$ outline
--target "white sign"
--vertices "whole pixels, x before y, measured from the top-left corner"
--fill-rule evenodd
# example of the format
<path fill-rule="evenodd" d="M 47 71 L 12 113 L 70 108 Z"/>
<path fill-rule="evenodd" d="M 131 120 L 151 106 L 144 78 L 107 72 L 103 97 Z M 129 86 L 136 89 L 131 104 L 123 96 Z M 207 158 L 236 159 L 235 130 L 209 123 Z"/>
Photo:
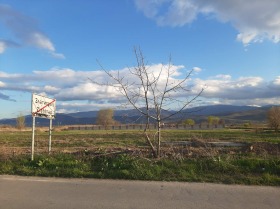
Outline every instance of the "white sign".
<path fill-rule="evenodd" d="M 56 100 L 54 99 L 45 97 L 40 95 L 34 94 L 32 94 L 32 116 L 48 118 L 52 119 L 55 118 L 56 108 Z"/>

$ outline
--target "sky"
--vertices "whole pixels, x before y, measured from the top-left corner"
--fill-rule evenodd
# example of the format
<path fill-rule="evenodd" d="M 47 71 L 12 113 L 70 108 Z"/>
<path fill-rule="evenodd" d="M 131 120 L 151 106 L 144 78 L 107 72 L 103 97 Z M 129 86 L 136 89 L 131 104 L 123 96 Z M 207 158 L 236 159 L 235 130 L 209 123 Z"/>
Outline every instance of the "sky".
<path fill-rule="evenodd" d="M 195 95 L 195 90 L 205 88 L 198 105 L 228 104 L 233 105 L 280 105 L 280 0 L 234 0 L 120 0 L 116 1 L 108 0 L 24 0 L 0 0 L 0 118 L 13 118 L 21 114 L 26 115 L 31 113 L 31 97 L 32 93 L 40 94 L 57 100 L 57 113 L 64 113 L 95 110 L 111 107 L 116 107 L 124 100 L 115 89 L 97 85 L 91 81 L 104 82 L 108 79 L 102 68 L 114 73 L 119 71 L 129 78 L 129 69 L 137 65 L 134 52 L 134 47 L 140 47 L 149 68 L 155 71 L 168 65 L 170 57 L 175 74 L 174 79 L 180 80 L 188 72 L 194 70 L 189 80 L 192 91 L 186 97 Z"/>

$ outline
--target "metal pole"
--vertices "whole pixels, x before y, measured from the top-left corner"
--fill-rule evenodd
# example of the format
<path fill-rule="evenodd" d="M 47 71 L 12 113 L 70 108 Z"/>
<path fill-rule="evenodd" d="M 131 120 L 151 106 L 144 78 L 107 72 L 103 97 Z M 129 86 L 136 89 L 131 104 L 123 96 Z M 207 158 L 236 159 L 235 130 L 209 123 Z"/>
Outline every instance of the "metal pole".
<path fill-rule="evenodd" d="M 50 119 L 49 133 L 49 143 L 48 152 L 50 155 L 51 149 L 51 141 L 52 127 L 52 119 Z"/>
<path fill-rule="evenodd" d="M 35 116 L 33 116 L 32 131 L 32 139 L 31 154 L 31 159 L 33 162 L 34 158 L 34 143 L 35 139 L 34 141 L 35 137 Z"/>

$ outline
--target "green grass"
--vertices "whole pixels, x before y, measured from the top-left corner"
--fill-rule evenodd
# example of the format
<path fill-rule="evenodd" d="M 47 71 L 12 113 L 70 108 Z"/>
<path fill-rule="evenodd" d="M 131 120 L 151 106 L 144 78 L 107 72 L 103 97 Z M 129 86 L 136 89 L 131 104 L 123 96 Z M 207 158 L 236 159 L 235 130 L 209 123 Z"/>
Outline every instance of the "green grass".
<path fill-rule="evenodd" d="M 210 182 L 232 184 L 265 185 L 269 185 L 280 186 L 280 158 L 272 158 L 262 159 L 251 156 L 239 156 L 229 159 L 225 156 L 217 160 L 207 158 L 195 159 L 185 159 L 180 161 L 176 161 L 168 159 L 154 160 L 149 160 L 124 154 L 120 155 L 103 156 L 95 157 L 77 156 L 69 154 L 57 154 L 55 155 L 36 155 L 34 161 L 30 161 L 29 157 L 25 156 L 20 156 L 16 158 L 8 159 L 1 163 L 0 168 L 0 174 L 23 175 L 58 177 L 78 177 L 112 179 L 128 179 L 166 181 L 180 181 L 203 182 Z"/>
<path fill-rule="evenodd" d="M 207 155 L 209 157 L 165 157 L 160 160 L 148 159 L 125 154 L 96 156 L 83 153 L 84 149 L 105 151 L 110 148 L 118 148 L 122 149 L 131 148 L 137 148 L 146 146 L 145 140 L 142 132 L 138 130 L 79 130 L 75 131 L 54 131 L 52 137 L 52 147 L 55 152 L 51 155 L 45 155 L 48 145 L 48 132 L 36 132 L 35 141 L 35 160 L 30 162 L 30 153 L 26 153 L 21 155 L 16 154 L 13 156 L 0 153 L 0 174 L 40 176 L 73 177 L 122 179 L 154 180 L 161 181 L 180 181 L 213 182 L 233 184 L 275 185 L 280 186 L 280 163 L 279 154 L 272 156 L 268 153 L 267 154 L 247 153 L 223 154 L 222 152 L 215 156 Z M 225 129 L 221 130 L 203 130 L 198 131 L 194 130 L 162 130 L 162 141 L 183 141 L 197 139 L 216 141 L 231 141 L 252 143 L 255 142 L 263 142 L 280 143 L 280 134 L 268 131 L 257 133 L 251 130 L 236 130 Z M 31 143 L 31 131 L 14 132 L 1 131 L 0 138 L 0 149 L 6 150 L 11 154 L 15 148 L 26 150 L 30 149 Z M 72 152 L 72 154 L 62 154 L 66 150 Z M 45 151 L 37 149 L 44 147 Z"/>
<path fill-rule="evenodd" d="M 79 130 L 75 131 L 67 131 L 53 132 L 52 137 L 54 147 L 76 147 L 99 146 L 111 146 L 116 145 L 121 147 L 130 146 L 145 146 L 145 140 L 142 132 L 138 130 L 111 130 L 107 131 L 103 130 Z M 280 133 L 269 132 L 255 133 L 254 131 L 242 130 L 235 130 L 225 129 L 223 130 L 182 130 L 162 130 L 162 141 L 181 141 L 190 140 L 197 138 L 207 140 L 249 142 L 265 142 L 280 143 Z M 0 135 L 0 146 L 19 147 L 26 147 L 30 146 L 31 136 L 31 132 L 14 132 L 2 131 Z M 45 146 L 48 142 L 48 132 L 36 132 L 35 141 L 38 146 Z"/>
<path fill-rule="evenodd" d="M 142 132 L 136 131 L 112 131 L 97 130 L 93 131 L 71 131 L 53 132 L 52 137 L 53 145 L 57 147 L 77 147 L 98 146 L 105 145 L 103 146 L 114 145 L 122 146 L 133 145 L 145 145 L 144 137 Z M 31 132 L 6 132 L 2 131 L 0 135 L 0 146 L 23 147 L 30 146 L 31 140 Z M 36 132 L 35 137 L 35 142 L 39 146 L 45 146 L 48 142 L 48 137 L 49 137 L 47 132 Z"/>
<path fill-rule="evenodd" d="M 243 142 L 266 142 L 279 143 L 280 141 L 280 133 L 276 133 L 271 131 L 265 131 L 260 133 L 256 133 L 254 130 L 242 129 L 223 129 L 219 130 L 189 130 L 191 131 L 185 130 L 167 130 L 163 132 L 163 139 L 175 141 L 186 140 L 194 138 L 199 138 L 207 140 L 208 139 L 214 140 Z"/>

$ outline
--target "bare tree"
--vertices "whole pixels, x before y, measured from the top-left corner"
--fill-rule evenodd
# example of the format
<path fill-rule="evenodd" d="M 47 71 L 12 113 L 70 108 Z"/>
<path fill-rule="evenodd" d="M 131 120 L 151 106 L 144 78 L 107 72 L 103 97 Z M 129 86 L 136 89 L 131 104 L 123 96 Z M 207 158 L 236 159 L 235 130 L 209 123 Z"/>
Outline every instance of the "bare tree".
<path fill-rule="evenodd" d="M 278 132 L 278 131 L 280 127 L 280 107 L 279 107 L 273 106 L 275 107 L 270 108 L 268 111 L 267 115 L 268 125 L 276 131 L 274 132 Z"/>
<path fill-rule="evenodd" d="M 25 117 L 21 114 L 20 113 L 16 119 L 16 127 L 20 130 L 22 130 L 25 126 Z"/>
<path fill-rule="evenodd" d="M 129 68 L 129 75 L 123 75 L 120 71 L 116 73 L 107 71 L 99 64 L 111 80 L 110 82 L 101 84 L 95 81 L 92 82 L 101 85 L 110 86 L 115 88 L 124 96 L 127 101 L 127 104 L 137 110 L 141 115 L 145 117 L 146 124 L 144 130 L 144 135 L 148 144 L 151 147 L 154 157 L 161 157 L 161 128 L 162 122 L 180 113 L 185 109 L 201 95 L 203 88 L 202 88 L 197 92 L 193 94 L 191 90 L 191 85 L 188 85 L 192 71 L 186 73 L 186 75 L 181 78 L 176 78 L 177 72 L 172 64 L 170 58 L 167 65 L 162 65 L 159 70 L 152 69 L 145 61 L 144 57 L 140 48 L 134 48 L 137 64 L 135 68 Z M 153 134 L 155 140 L 150 136 L 149 125 L 151 121 L 155 121 L 157 125 L 156 133 Z M 194 95 L 190 98 L 188 96 L 188 94 Z M 176 109 L 176 111 L 167 111 L 172 109 Z M 162 114 L 164 110 L 164 115 Z"/>
<path fill-rule="evenodd" d="M 97 117 L 96 124 L 101 125 L 103 125 L 107 130 L 107 128 L 109 125 L 113 125 L 115 124 L 115 120 L 113 119 L 114 111 L 113 109 L 101 109 L 103 110 L 99 110 Z"/>

